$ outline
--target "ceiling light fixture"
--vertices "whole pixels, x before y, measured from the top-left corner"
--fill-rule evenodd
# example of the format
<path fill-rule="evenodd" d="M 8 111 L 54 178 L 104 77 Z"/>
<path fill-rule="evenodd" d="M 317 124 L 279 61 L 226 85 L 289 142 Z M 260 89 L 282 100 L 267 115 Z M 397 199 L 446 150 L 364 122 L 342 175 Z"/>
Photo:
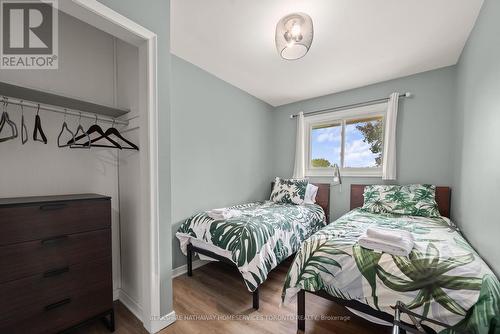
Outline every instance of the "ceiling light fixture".
<path fill-rule="evenodd" d="M 286 60 L 295 60 L 304 57 L 309 50 L 312 43 L 314 33 L 312 20 L 310 16 L 304 13 L 292 13 L 280 19 L 276 27 L 275 41 L 277 50 L 281 57 Z"/>

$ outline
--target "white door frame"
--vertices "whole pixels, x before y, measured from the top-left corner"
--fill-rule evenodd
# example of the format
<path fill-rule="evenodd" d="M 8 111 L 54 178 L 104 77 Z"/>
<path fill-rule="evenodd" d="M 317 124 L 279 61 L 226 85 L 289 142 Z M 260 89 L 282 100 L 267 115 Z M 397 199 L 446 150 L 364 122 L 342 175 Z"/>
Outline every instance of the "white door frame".
<path fill-rule="evenodd" d="M 160 274 L 159 251 L 159 216 L 158 161 L 158 112 L 157 89 L 157 35 L 95 0 L 64 0 L 59 2 L 59 10 L 60 10 L 139 48 L 139 108 L 141 112 L 140 123 L 140 141 L 141 145 L 140 156 L 141 175 L 140 175 L 142 206 L 141 215 L 147 229 L 143 236 L 142 241 L 144 246 L 141 256 L 144 267 L 142 292 L 143 296 L 142 319 L 144 326 L 150 333 L 154 333 L 167 326 L 175 320 L 175 312 L 162 317 L 160 310 Z"/>

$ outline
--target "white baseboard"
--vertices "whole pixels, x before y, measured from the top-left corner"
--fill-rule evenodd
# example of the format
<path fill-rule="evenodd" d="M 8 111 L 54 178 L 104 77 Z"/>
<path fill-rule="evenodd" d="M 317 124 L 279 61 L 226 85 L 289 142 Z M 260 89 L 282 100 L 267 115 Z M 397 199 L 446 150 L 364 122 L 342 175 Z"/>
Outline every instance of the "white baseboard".
<path fill-rule="evenodd" d="M 120 289 L 118 291 L 118 298 L 122 304 L 133 313 L 135 317 L 142 321 L 143 312 L 142 309 L 141 305 L 127 294 L 124 290 Z"/>
<path fill-rule="evenodd" d="M 120 289 L 114 289 L 113 292 L 113 301 L 115 301 L 119 299 L 119 297 Z"/>
<path fill-rule="evenodd" d="M 176 321 L 176 315 L 175 311 L 173 311 L 157 320 L 152 320 L 148 322 L 144 322 L 144 326 L 149 333 L 156 333 L 160 331 L 166 327 L 170 325 Z"/>
<path fill-rule="evenodd" d="M 176 321 L 176 315 L 174 311 L 158 319 L 151 320 L 147 321 L 142 321 L 142 307 L 132 298 L 125 292 L 121 289 L 117 290 L 120 302 L 129 310 L 133 313 L 135 317 L 139 319 L 143 324 L 144 328 L 150 333 L 156 333 L 160 331 L 171 324 Z"/>
<path fill-rule="evenodd" d="M 187 264 L 185 265 L 183 265 L 172 270 L 172 278 L 174 278 L 184 274 L 187 273 Z M 193 270 L 203 266 L 212 261 L 200 260 L 199 259 L 194 261 L 193 262 Z"/>

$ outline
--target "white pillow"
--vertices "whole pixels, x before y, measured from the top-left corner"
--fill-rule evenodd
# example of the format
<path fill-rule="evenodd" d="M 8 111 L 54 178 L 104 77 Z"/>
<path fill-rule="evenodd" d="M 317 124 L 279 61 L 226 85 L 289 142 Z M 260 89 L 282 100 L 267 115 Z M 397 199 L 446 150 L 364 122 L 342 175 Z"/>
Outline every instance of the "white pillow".
<path fill-rule="evenodd" d="M 316 197 L 318 189 L 318 187 L 310 183 L 308 183 L 306 189 L 304 200 L 303 204 L 312 204 L 316 203 Z"/>

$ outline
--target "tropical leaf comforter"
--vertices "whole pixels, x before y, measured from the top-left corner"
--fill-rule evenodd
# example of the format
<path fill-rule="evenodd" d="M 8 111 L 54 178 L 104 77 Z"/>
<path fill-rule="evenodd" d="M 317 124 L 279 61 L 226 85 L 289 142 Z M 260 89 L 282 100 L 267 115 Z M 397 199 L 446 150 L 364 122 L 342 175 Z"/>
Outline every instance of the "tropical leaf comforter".
<path fill-rule="evenodd" d="M 445 218 L 431 218 L 369 213 L 359 209 L 355 209 L 313 235 L 303 243 L 288 273 L 283 292 L 284 303 L 290 302 L 299 290 L 317 291 L 322 290 L 335 297 L 362 302 L 376 309 L 393 315 L 396 302 L 401 301 L 415 312 L 449 325 L 453 325 L 452 329 L 445 330 L 441 327 L 428 325 L 436 330 L 451 333 L 500 333 L 500 285 L 499 281 L 481 258 L 469 245 L 450 221 Z M 406 230 L 412 233 L 415 239 L 415 246 L 408 257 L 400 257 L 374 251 L 360 247 L 357 241 L 369 226 Z"/>
<path fill-rule="evenodd" d="M 267 277 L 268 273 L 280 263 L 299 249 L 302 242 L 326 224 L 324 211 L 319 205 L 313 204 L 298 205 L 277 203 L 266 201 L 233 206 L 229 209 L 241 210 L 241 216 L 223 220 L 214 220 L 208 216 L 206 212 L 199 213 L 186 220 L 180 227 L 176 235 L 180 242 L 181 250 L 186 254 L 187 246 L 192 238 L 196 239 L 230 252 L 230 258 L 239 269 L 249 290 L 254 291 Z"/>

